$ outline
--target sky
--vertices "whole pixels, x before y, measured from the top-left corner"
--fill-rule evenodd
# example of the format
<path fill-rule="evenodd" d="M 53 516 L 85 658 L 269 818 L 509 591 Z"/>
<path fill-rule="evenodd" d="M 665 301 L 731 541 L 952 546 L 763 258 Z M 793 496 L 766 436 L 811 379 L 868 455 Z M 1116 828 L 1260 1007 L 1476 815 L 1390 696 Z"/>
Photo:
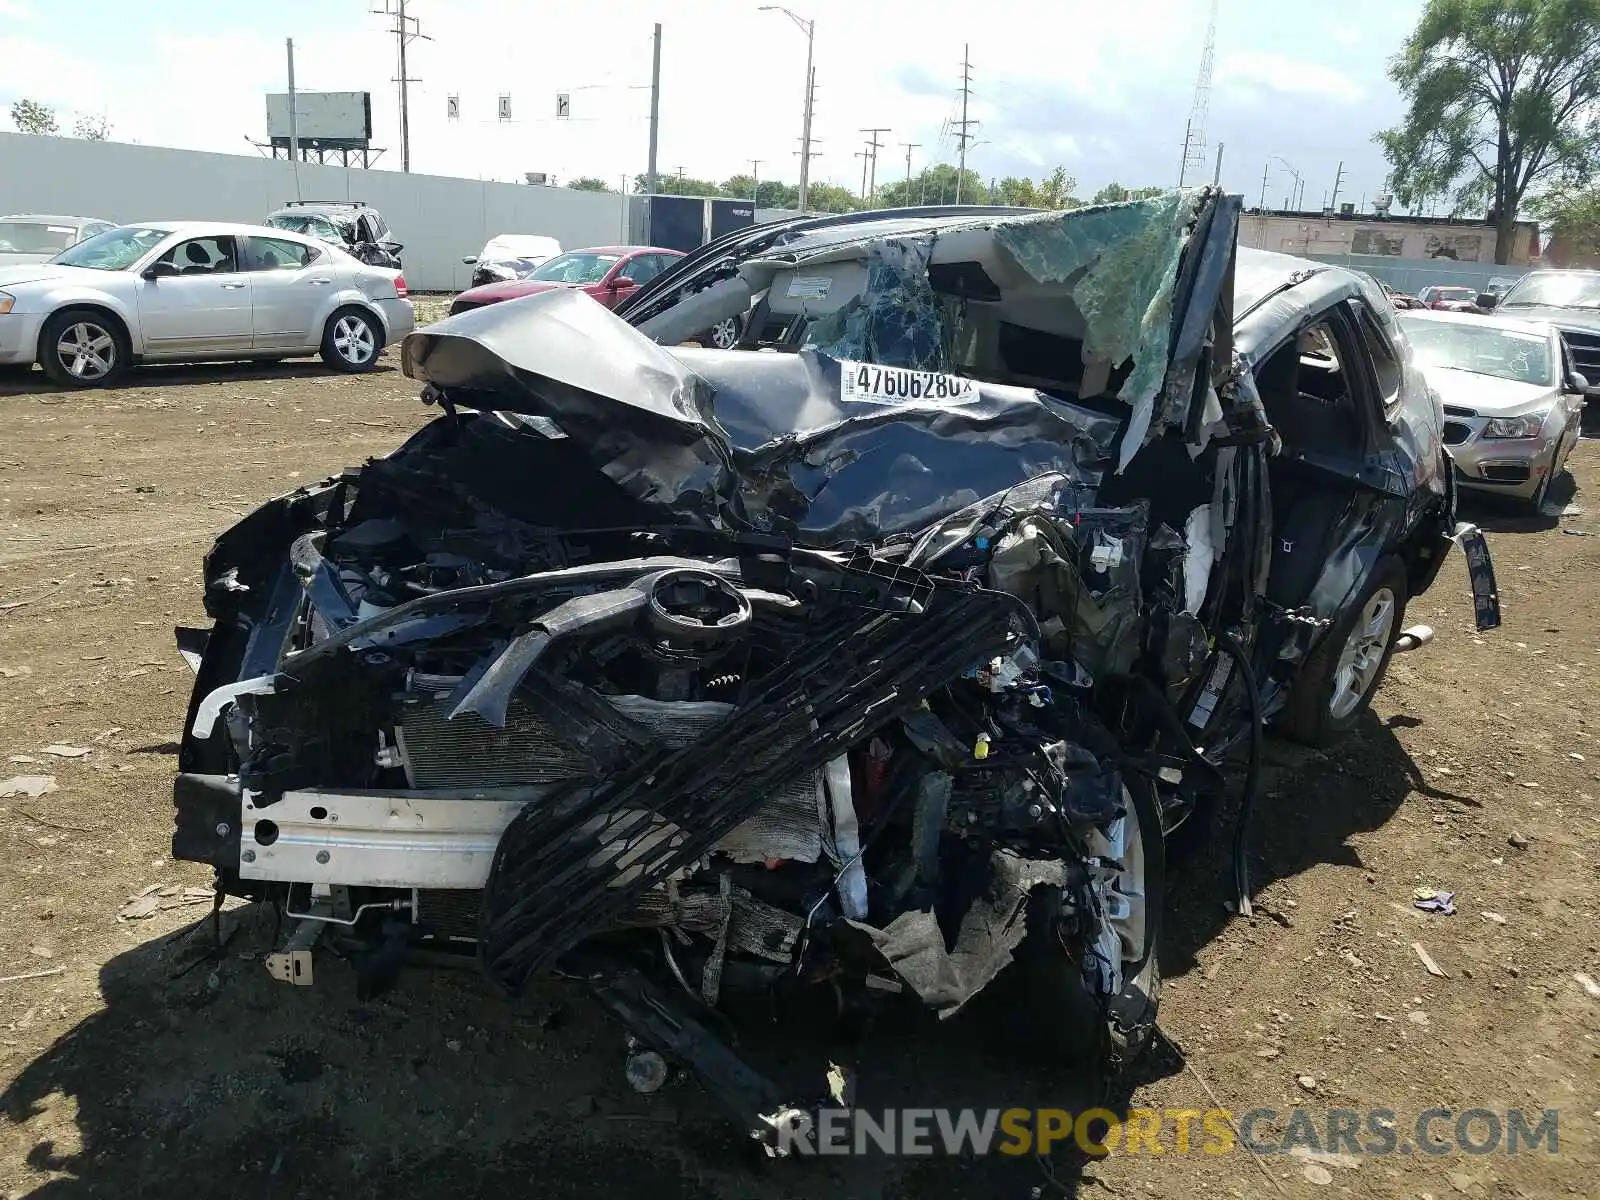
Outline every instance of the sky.
<path fill-rule="evenodd" d="M 517 0 L 408 0 L 425 38 L 409 46 L 412 170 L 421 173 L 516 181 L 527 171 L 599 176 L 615 187 L 646 168 L 653 23 L 663 24 L 659 170 L 718 180 L 755 169 L 761 178 L 797 178 L 807 38 L 787 16 L 735 0 L 600 0 L 556 5 Z M 877 180 L 904 178 L 908 142 L 912 168 L 955 159 L 964 48 L 971 60 L 969 116 L 977 120 L 967 165 L 984 177 L 1042 176 L 1063 165 L 1085 197 L 1113 179 L 1129 187 L 1176 184 L 1212 0 L 917 0 L 793 0 L 794 11 L 815 23 L 816 102 L 812 177 L 859 191 L 867 127 L 880 126 Z M 53 105 L 68 130 L 75 112 L 105 117 L 115 140 L 244 154 L 265 137 L 265 93 L 286 90 L 285 38 L 293 38 L 298 89 L 372 92 L 378 168 L 400 169 L 396 48 L 379 0 L 199 0 L 75 0 L 67 37 L 54 0 L 0 0 L 0 110 L 22 96 Z M 1387 168 L 1371 134 L 1399 119 L 1402 107 L 1384 68 L 1416 21 L 1423 0 L 1355 0 L 1315 8 L 1271 0 L 1221 0 L 1206 144 L 1208 161 L 1223 144 L 1222 183 L 1254 204 L 1283 205 L 1299 171 L 1307 207 L 1321 207 L 1343 166 L 1338 199 L 1359 202 L 1382 192 Z M 512 121 L 495 117 L 501 94 L 511 95 Z M 570 95 L 570 118 L 555 117 L 557 93 Z M 460 119 L 446 116 L 451 95 L 459 97 Z"/>

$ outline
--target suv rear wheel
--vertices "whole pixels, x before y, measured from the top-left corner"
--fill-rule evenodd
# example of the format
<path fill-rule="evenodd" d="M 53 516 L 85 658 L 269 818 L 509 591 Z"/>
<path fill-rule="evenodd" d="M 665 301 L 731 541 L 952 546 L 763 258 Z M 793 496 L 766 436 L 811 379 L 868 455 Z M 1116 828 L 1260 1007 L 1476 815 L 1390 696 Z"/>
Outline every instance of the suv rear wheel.
<path fill-rule="evenodd" d="M 1368 707 L 1387 670 L 1397 636 L 1402 628 L 1408 595 L 1406 570 L 1401 560 L 1393 555 L 1380 559 L 1360 595 L 1342 611 L 1316 651 L 1308 658 L 1277 724 L 1291 739 L 1315 746 L 1327 746 L 1352 729 Z"/>

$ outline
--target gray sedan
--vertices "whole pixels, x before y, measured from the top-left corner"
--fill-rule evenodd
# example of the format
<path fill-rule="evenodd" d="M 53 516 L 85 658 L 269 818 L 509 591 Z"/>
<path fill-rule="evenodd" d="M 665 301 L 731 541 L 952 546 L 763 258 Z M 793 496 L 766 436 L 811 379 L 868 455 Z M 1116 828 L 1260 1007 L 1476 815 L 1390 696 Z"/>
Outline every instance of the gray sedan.
<path fill-rule="evenodd" d="M 1417 364 L 1443 403 L 1445 440 L 1455 463 L 1458 482 L 1462 487 L 1511 497 L 1537 512 L 1579 437 L 1584 391 L 1590 383 L 1574 369 L 1560 334 L 1550 324 L 1445 312 L 1404 312 L 1399 317 Z"/>
<path fill-rule="evenodd" d="M 0 267 L 32 262 L 46 261 L 66 248 L 95 235 L 115 227 L 113 222 L 80 216 L 41 214 L 13 214 L 0 217 Z"/>
<path fill-rule="evenodd" d="M 384 346 L 401 339 L 416 326 L 403 275 L 394 269 L 370 266 L 316 239 L 268 227 L 208 222 L 149 222 L 110 229 L 64 250 L 47 262 L 0 268 L 0 365 L 39 364 L 52 381 L 68 387 L 106 386 L 130 364 L 155 361 L 268 360 L 319 354 L 332 369 L 350 372 L 371 370 Z"/>

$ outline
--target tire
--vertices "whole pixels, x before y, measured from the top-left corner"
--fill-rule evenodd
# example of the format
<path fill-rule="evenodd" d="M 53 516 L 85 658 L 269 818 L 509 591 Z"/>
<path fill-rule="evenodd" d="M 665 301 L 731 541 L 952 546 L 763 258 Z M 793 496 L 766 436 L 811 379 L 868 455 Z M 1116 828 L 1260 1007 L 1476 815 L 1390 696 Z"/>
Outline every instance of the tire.
<path fill-rule="evenodd" d="M 1535 517 L 1542 515 L 1543 506 L 1556 473 L 1553 468 L 1545 476 L 1531 497 L 1526 500 L 1520 502 L 1518 506 L 1524 515 Z"/>
<path fill-rule="evenodd" d="M 1391 555 L 1380 560 L 1357 598 L 1343 609 L 1322 641 L 1306 662 L 1277 723 L 1280 730 L 1291 739 L 1315 747 L 1327 747 L 1351 730 L 1367 710 L 1385 675 L 1396 640 L 1403 627 L 1408 596 L 1406 567 L 1398 557 Z"/>
<path fill-rule="evenodd" d="M 98 310 L 75 308 L 56 313 L 46 321 L 41 332 L 38 353 L 38 363 L 53 383 L 66 388 L 106 387 L 115 382 L 129 364 L 131 351 L 128 337 L 120 322 Z"/>
<path fill-rule="evenodd" d="M 1128 816 L 1134 827 L 1124 849 L 1123 866 L 1140 865 L 1139 882 L 1142 887 L 1142 947 L 1137 959 L 1122 961 L 1123 989 L 1105 1005 L 1093 996 L 1085 980 L 1083 964 L 1064 953 L 1056 924 L 1061 894 L 1053 888 L 1038 888 L 1029 898 L 1027 935 L 1015 953 L 1013 964 L 980 996 L 986 1021 L 997 1022 L 997 1037 L 1036 1064 L 1041 1057 L 1053 1067 L 1076 1067 L 1098 1063 L 1116 1068 L 1133 1063 L 1148 1047 L 1155 1030 L 1162 984 L 1159 960 L 1165 892 L 1166 853 L 1155 794 L 1147 783 L 1130 781 L 1126 794 Z"/>
<path fill-rule="evenodd" d="M 346 308 L 334 313 L 327 322 L 320 350 L 322 361 L 332 369 L 346 373 L 359 373 L 374 369 L 384 345 L 382 328 L 374 317 L 360 309 Z"/>

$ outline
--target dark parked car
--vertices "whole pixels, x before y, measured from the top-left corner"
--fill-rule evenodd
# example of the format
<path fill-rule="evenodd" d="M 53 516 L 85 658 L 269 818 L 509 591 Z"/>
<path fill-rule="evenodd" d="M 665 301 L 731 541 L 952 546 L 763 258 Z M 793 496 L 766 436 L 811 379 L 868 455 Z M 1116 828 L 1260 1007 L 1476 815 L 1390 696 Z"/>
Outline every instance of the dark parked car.
<path fill-rule="evenodd" d="M 1600 270 L 1537 270 L 1525 275 L 1497 299 L 1488 292 L 1480 298 L 1480 304 L 1517 320 L 1531 322 L 1547 321 L 1558 329 L 1572 356 L 1576 370 L 1586 377 L 1588 387 L 1585 394 L 1591 401 L 1600 395 Z"/>
<path fill-rule="evenodd" d="M 340 248 L 368 265 L 400 269 L 403 245 L 395 240 L 381 212 L 362 201 L 313 201 L 295 200 L 268 215 L 265 223 L 270 226 L 318 238 Z"/>
<path fill-rule="evenodd" d="M 460 313 L 408 338 L 403 364 L 441 414 L 387 457 L 272 501 L 221 536 L 204 564 L 210 630 L 179 633 L 198 674 L 180 749 L 174 857 L 214 866 L 221 892 L 273 902 L 302 922 L 268 967 L 281 978 L 309 982 L 311 938 L 341 943 L 370 993 L 415 949 L 468 956 L 508 995 L 552 969 L 581 982 L 633 1036 L 629 1078 L 651 1091 L 670 1057 L 699 1073 L 750 1135 L 781 1154 L 814 1127 L 818 1108 L 848 1103 L 849 1081 L 819 1061 L 803 1086 L 781 1088 L 737 1059 L 708 1014 L 727 992 L 826 987 L 843 1013 L 914 1004 L 947 1017 L 986 1003 L 1033 1057 L 1083 1052 L 1123 1064 L 1148 1042 L 1156 1020 L 1167 835 L 1203 827 L 1229 788 L 1242 792 L 1234 862 L 1239 906 L 1250 909 L 1243 831 L 1258 787 L 1263 723 L 1322 745 L 1351 727 L 1370 701 L 1392 653 L 1427 639 L 1401 630 L 1407 601 L 1431 586 L 1454 540 L 1466 546 L 1482 629 L 1499 623 L 1484 539 L 1457 522 L 1438 406 L 1410 365 L 1382 292 L 1348 270 L 1236 248 L 1240 200 L 1206 189 L 1059 214 L 952 207 L 797 219 L 730 234 L 679 260 L 613 313 L 573 287 Z M 675 349 L 684 337 L 726 319 L 740 323 L 740 350 Z"/>

